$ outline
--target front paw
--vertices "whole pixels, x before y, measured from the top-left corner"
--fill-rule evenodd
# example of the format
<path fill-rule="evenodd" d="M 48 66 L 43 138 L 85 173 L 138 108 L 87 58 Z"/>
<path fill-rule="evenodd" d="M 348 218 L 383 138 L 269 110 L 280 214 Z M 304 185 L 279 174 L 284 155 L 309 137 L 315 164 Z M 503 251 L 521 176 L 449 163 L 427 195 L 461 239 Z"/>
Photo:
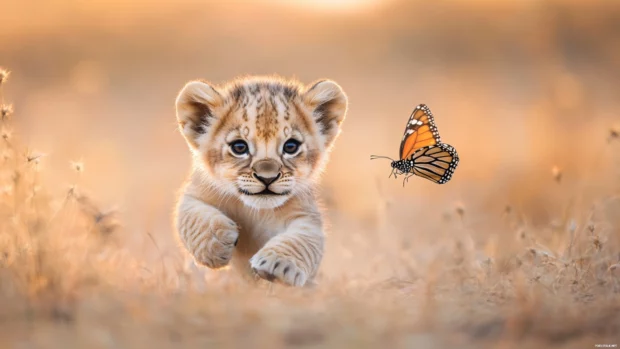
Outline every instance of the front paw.
<path fill-rule="evenodd" d="M 269 247 L 265 247 L 257 252 L 250 260 L 250 264 L 253 272 L 263 279 L 272 282 L 276 281 L 287 285 L 300 287 L 305 285 L 308 279 L 307 273 L 298 266 L 299 262 L 294 260 L 289 257 L 282 256 L 278 254 L 277 250 Z"/>
<path fill-rule="evenodd" d="M 226 266 L 229 262 L 232 256 L 233 250 L 237 243 L 239 234 L 237 224 L 223 214 L 216 214 L 204 220 L 204 224 L 190 227 L 196 230 L 189 234 L 190 249 L 197 263 L 204 265 L 210 268 L 216 269 Z"/>

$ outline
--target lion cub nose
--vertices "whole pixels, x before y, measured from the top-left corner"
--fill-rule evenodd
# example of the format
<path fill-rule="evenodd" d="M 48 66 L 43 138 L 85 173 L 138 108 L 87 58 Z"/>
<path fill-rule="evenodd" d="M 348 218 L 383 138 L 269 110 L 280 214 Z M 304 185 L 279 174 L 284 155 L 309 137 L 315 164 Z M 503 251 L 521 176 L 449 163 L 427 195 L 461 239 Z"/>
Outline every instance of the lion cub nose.
<path fill-rule="evenodd" d="M 281 166 L 278 162 L 272 159 L 265 159 L 257 161 L 252 167 L 253 171 L 253 176 L 258 180 L 267 186 L 275 181 L 280 178 L 281 174 L 280 172 Z"/>
<path fill-rule="evenodd" d="M 278 179 L 279 179 L 280 175 L 279 172 L 277 176 L 273 177 L 262 177 L 254 173 L 254 177 L 267 186 L 269 185 Z"/>

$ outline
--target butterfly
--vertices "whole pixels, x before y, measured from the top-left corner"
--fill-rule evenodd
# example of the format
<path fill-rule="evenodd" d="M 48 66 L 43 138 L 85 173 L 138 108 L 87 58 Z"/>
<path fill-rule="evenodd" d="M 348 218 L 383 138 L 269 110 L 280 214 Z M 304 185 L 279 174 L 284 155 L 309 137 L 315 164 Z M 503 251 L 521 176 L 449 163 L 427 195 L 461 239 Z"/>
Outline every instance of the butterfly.
<path fill-rule="evenodd" d="M 423 104 L 419 104 L 413 111 L 406 125 L 404 135 L 400 145 L 399 160 L 395 160 L 388 157 L 371 155 L 371 159 L 386 158 L 392 160 L 391 166 L 392 170 L 390 177 L 404 174 L 403 186 L 413 174 L 439 184 L 447 183 L 451 178 L 455 169 L 459 162 L 459 158 L 455 148 L 450 145 L 442 143 L 432 114 L 429 108 Z"/>

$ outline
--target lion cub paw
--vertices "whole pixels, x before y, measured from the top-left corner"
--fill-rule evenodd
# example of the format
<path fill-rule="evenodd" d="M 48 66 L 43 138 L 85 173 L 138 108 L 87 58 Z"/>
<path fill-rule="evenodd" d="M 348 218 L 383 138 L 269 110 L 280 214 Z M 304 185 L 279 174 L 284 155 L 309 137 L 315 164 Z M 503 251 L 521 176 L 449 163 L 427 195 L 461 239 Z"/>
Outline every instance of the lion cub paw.
<path fill-rule="evenodd" d="M 196 231 L 190 232 L 189 236 L 194 237 L 189 239 L 194 245 L 189 247 L 195 259 L 198 263 L 213 269 L 221 268 L 227 265 L 231 258 L 239 236 L 237 225 L 230 219 L 222 214 L 210 216 L 205 222 L 205 224 L 195 227 Z"/>
<path fill-rule="evenodd" d="M 300 287 L 306 284 L 308 277 L 305 271 L 298 267 L 298 262 L 289 257 L 281 256 L 277 252 L 270 248 L 263 248 L 256 253 L 250 260 L 250 264 L 253 272 L 263 279 L 272 282 L 279 282 L 287 285 Z"/>

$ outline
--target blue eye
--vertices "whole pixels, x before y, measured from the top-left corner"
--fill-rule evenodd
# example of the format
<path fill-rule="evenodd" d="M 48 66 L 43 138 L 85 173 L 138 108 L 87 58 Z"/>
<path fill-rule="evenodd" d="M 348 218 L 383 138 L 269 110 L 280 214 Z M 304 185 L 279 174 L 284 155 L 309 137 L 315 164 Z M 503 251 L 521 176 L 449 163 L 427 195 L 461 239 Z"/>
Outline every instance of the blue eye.
<path fill-rule="evenodd" d="M 246 142 L 242 140 L 236 140 L 230 144 L 231 149 L 235 155 L 243 155 L 249 152 L 249 148 Z"/>
<path fill-rule="evenodd" d="M 284 153 L 291 154 L 293 154 L 297 152 L 301 143 L 298 141 L 294 139 L 290 139 L 286 141 L 283 147 L 283 149 Z"/>

